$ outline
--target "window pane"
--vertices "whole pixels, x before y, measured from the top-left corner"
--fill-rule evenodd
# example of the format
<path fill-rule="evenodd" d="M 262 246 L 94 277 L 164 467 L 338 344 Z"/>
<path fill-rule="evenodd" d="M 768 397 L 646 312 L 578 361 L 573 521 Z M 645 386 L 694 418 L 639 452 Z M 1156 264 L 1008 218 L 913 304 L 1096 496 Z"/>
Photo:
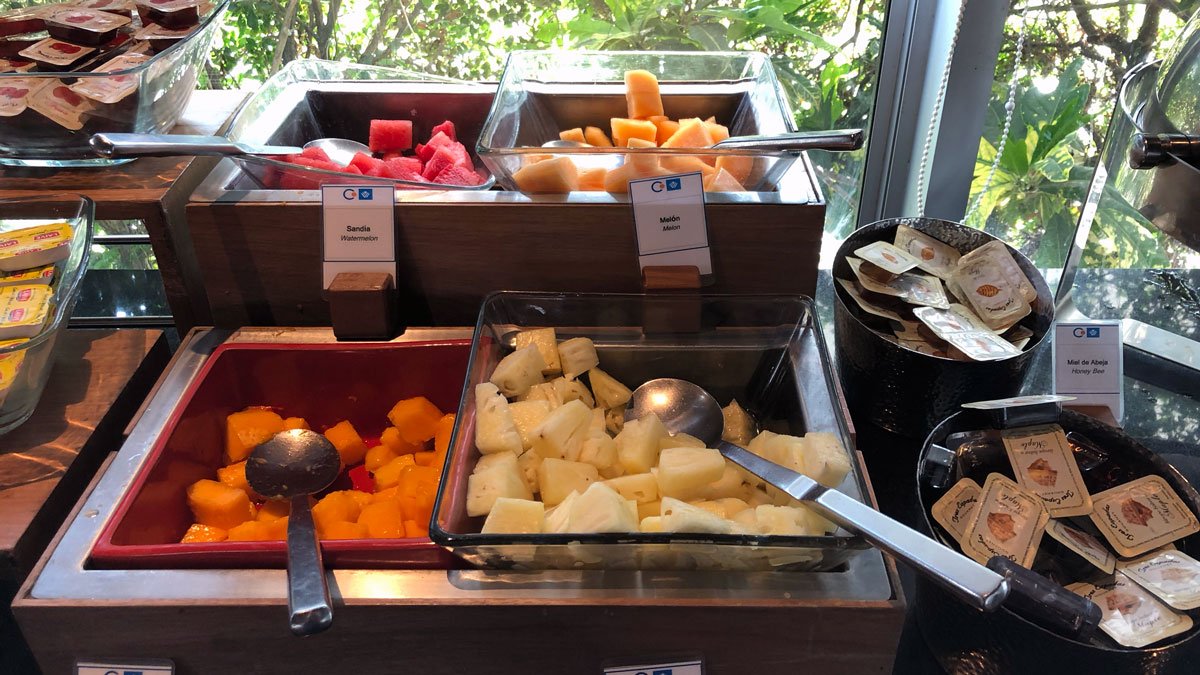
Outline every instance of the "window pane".
<path fill-rule="evenodd" d="M 171 313 L 154 255 L 149 245 L 93 245 L 91 263 L 82 283 L 82 287 L 73 317 L 126 319 L 142 317 L 169 317 Z"/>

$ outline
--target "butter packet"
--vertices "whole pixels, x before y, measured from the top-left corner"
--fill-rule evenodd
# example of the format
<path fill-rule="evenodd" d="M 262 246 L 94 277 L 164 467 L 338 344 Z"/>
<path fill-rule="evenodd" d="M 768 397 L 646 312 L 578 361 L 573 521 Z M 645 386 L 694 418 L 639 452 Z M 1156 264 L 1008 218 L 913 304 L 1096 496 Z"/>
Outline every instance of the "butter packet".
<path fill-rule="evenodd" d="M 12 272 L 0 272 L 0 287 L 7 286 L 29 284 L 50 284 L 54 275 L 54 265 L 46 265 L 40 267 Z"/>
<path fill-rule="evenodd" d="M 974 516 L 982 490 L 976 482 L 969 478 L 963 478 L 948 490 L 942 498 L 935 502 L 931 510 L 934 519 L 946 529 L 956 541 L 961 542 L 964 535 Z"/>
<path fill-rule="evenodd" d="M 1055 518 L 1086 515 L 1092 511 L 1093 504 L 1072 451 L 1069 446 L 1064 429 L 1056 424 L 1003 430 L 1001 435 L 1018 483 L 1023 489 L 1040 497 L 1051 517 Z"/>
<path fill-rule="evenodd" d="M 893 274 L 899 275 L 918 266 L 919 260 L 903 250 L 885 241 L 877 241 L 854 250 L 855 255 L 863 260 L 871 263 Z"/>
<path fill-rule="evenodd" d="M 1016 285 L 1020 294 L 1024 300 L 1032 305 L 1037 301 L 1037 290 L 1013 257 L 1007 246 L 1002 241 L 992 241 L 963 256 L 960 260 L 960 265 L 980 257 L 988 257 L 999 266 L 1003 275 Z"/>
<path fill-rule="evenodd" d="M 0 288 L 0 340 L 35 337 L 41 330 L 49 313 L 51 292 L 48 286 L 39 284 L 12 286 Z"/>
<path fill-rule="evenodd" d="M 1092 535 L 1072 527 L 1059 520 L 1051 520 L 1046 529 L 1046 534 L 1077 555 L 1107 574 L 1112 574 L 1116 566 L 1116 557 Z"/>
<path fill-rule="evenodd" d="M 1025 492 L 1015 483 L 998 473 L 991 473 L 985 481 L 975 514 L 960 543 L 965 554 L 984 565 L 993 556 L 1002 556 L 1026 568 L 1031 567 L 1049 517 L 1041 499 Z"/>
<path fill-rule="evenodd" d="M 70 252 L 70 246 L 73 233 L 71 226 L 64 222 L 25 228 L 0 233 L 0 272 L 18 272 L 55 263 L 66 258 Z"/>
<path fill-rule="evenodd" d="M 955 334 L 946 338 L 951 347 L 948 353 L 951 357 L 960 360 L 985 361 L 997 360 L 1011 357 L 1021 353 L 1014 345 L 990 332 L 970 332 Z"/>
<path fill-rule="evenodd" d="M 894 245 L 919 260 L 918 264 L 921 269 L 942 279 L 948 278 L 957 266 L 961 256 L 960 252 L 955 248 L 926 233 L 906 225 L 899 225 L 895 236 Z"/>
<path fill-rule="evenodd" d="M 1193 621 L 1188 615 L 1176 612 L 1118 571 L 1112 582 L 1098 585 L 1079 583 L 1068 585 L 1067 589 L 1096 603 L 1102 611 L 1102 617 L 1099 627 L 1117 643 L 1129 647 L 1140 648 L 1192 629 Z"/>
<path fill-rule="evenodd" d="M 1174 550 L 1159 550 L 1147 555 L 1130 561 L 1123 561 L 1117 566 L 1124 574 L 1173 608 L 1181 610 L 1188 610 L 1200 607 L 1200 563 L 1184 553 Z"/>
<path fill-rule="evenodd" d="M 8 351 L 0 351 L 0 363 L 9 363 L 18 366 L 24 359 L 27 352 L 23 349 Z M 0 340 L 0 350 L 7 350 L 27 342 L 27 339 L 14 339 L 10 340 Z"/>
<path fill-rule="evenodd" d="M 1200 522 L 1161 476 L 1149 475 L 1112 488 L 1093 496 L 1094 509 L 1090 517 L 1119 556 L 1127 558 L 1139 556 L 1181 538 L 1200 531 Z"/>
<path fill-rule="evenodd" d="M 954 272 L 952 278 L 965 295 L 965 301 L 991 330 L 998 331 L 1005 330 L 1032 312 L 1030 304 L 1021 295 L 1018 285 L 1005 276 L 1001 267 L 992 256 L 969 259 L 964 258 Z"/>
<path fill-rule="evenodd" d="M 839 278 L 837 281 L 855 301 L 864 312 L 887 319 L 899 322 L 904 320 L 899 314 L 889 309 L 874 305 L 864 298 L 861 292 L 854 282 Z"/>

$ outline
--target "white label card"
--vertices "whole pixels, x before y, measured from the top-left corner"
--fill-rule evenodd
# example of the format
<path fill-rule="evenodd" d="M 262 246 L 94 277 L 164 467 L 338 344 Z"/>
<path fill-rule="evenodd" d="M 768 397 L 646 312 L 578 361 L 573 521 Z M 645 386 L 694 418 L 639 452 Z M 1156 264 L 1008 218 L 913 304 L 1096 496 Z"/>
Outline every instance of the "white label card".
<path fill-rule="evenodd" d="M 360 186 L 346 185 L 322 185 L 323 243 L 323 275 L 322 288 L 328 288 L 336 275 L 342 272 L 385 272 L 391 274 L 394 283 L 398 283 L 398 271 L 396 262 L 394 216 L 394 186 L 377 184 Z"/>
<path fill-rule="evenodd" d="M 648 665 L 607 667 L 603 670 L 604 675 L 703 675 L 703 665 L 700 660 Z"/>
<path fill-rule="evenodd" d="M 80 660 L 75 663 L 75 675 L 173 675 L 175 671 L 174 664 L 167 660 L 160 660 L 122 663 L 95 661 L 84 661 Z"/>
<path fill-rule="evenodd" d="M 1053 345 L 1054 377 L 1055 393 L 1074 396 L 1078 405 L 1103 405 L 1109 407 L 1118 422 L 1122 421 L 1124 412 L 1123 395 L 1123 348 L 1120 322 L 1115 320 L 1105 321 L 1062 322 L 1056 323 Z"/>
<path fill-rule="evenodd" d="M 639 259 L 639 269 L 649 266 L 695 265 L 702 276 L 713 274 L 705 211 L 704 193 L 701 172 L 690 173 L 629 181 L 629 193 L 633 208 Z"/>

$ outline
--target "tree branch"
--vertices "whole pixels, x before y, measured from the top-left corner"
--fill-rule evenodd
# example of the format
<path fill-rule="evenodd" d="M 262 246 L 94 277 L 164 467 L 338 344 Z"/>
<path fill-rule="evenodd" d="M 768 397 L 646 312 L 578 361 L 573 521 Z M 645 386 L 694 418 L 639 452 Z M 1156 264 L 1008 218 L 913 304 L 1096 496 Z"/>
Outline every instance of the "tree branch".
<path fill-rule="evenodd" d="M 282 65 L 285 47 L 287 43 L 291 38 L 293 24 L 298 8 L 298 4 L 299 0 L 290 0 L 283 14 L 283 22 L 279 34 L 279 41 L 276 43 L 269 71 L 269 74 L 277 73 Z"/>

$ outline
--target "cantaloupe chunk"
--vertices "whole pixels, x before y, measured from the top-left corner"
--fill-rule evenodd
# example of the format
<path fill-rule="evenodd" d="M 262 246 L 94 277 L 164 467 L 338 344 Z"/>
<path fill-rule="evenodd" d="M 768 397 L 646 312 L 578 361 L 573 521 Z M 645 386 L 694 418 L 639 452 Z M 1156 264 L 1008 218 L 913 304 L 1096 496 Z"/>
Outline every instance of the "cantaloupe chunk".
<path fill-rule="evenodd" d="M 197 523 L 191 525 L 181 539 L 181 543 L 209 543 L 225 541 L 227 537 L 227 531 L 224 529 Z"/>
<path fill-rule="evenodd" d="M 710 147 L 713 143 L 711 134 L 705 123 L 696 118 L 680 120 L 679 129 L 661 145 L 665 147 L 687 148 Z"/>
<path fill-rule="evenodd" d="M 651 116 L 663 115 L 664 111 L 658 81 L 655 75 L 645 70 L 633 70 L 625 72 L 626 96 L 628 114 L 630 118 L 639 119 L 645 119 Z M 616 141 L 615 137 L 613 142 L 619 145 L 625 145 Z"/>
<path fill-rule="evenodd" d="M 196 521 L 201 524 L 222 528 L 227 530 L 254 518 L 255 514 L 247 494 L 242 490 L 212 480 L 202 479 L 187 487 L 187 499 Z"/>
<path fill-rule="evenodd" d="M 722 169 L 704 179 L 703 184 L 704 190 L 708 192 L 733 192 L 744 191 L 744 187 L 726 171 Z"/>
<path fill-rule="evenodd" d="M 730 135 L 727 127 L 716 123 L 715 117 L 710 117 L 704 122 L 713 140 L 713 143 L 718 143 L 729 138 Z"/>
<path fill-rule="evenodd" d="M 231 464 L 246 459 L 254 448 L 284 430 L 284 421 L 281 416 L 271 410 L 260 408 L 250 408 L 231 414 L 226 418 L 226 454 Z"/>
<path fill-rule="evenodd" d="M 398 401 L 387 415 L 392 424 L 397 428 L 402 439 L 409 443 L 423 443 L 433 438 L 436 432 L 438 422 L 442 416 L 442 412 L 436 406 L 423 396 Z"/>
<path fill-rule="evenodd" d="M 368 537 L 373 538 L 404 538 L 403 518 L 400 504 L 396 501 L 384 501 L 371 504 L 363 508 L 356 522 L 366 527 Z"/>
<path fill-rule="evenodd" d="M 632 153 L 626 156 L 626 164 L 633 164 L 634 170 L 640 173 L 656 171 L 659 167 L 659 158 L 656 154 L 644 153 Z M 630 138 L 627 143 L 627 147 L 632 148 L 658 148 L 653 140 L 646 140 L 638 138 Z"/>
<path fill-rule="evenodd" d="M 608 192 L 616 194 L 623 194 L 628 192 L 628 181 L 664 175 L 672 173 L 658 167 L 645 171 L 639 171 L 633 163 L 627 162 L 621 166 L 609 171 L 605 177 L 604 189 Z"/>
<path fill-rule="evenodd" d="M 513 174 L 513 180 L 520 190 L 527 193 L 565 193 L 579 189 L 579 180 L 578 169 L 572 160 L 567 157 L 558 157 L 534 164 L 525 166 Z"/>
<path fill-rule="evenodd" d="M 692 155 L 680 156 L 668 155 L 661 158 L 660 164 L 663 169 L 674 173 L 688 173 L 699 172 L 705 177 L 716 172 L 716 169 L 703 161 L 699 157 Z"/>
<path fill-rule="evenodd" d="M 615 147 L 628 147 L 628 141 L 632 138 L 637 138 L 648 141 L 654 142 L 657 135 L 657 128 L 653 122 L 626 118 L 611 118 L 610 122 L 612 131 L 612 141 Z"/>
<path fill-rule="evenodd" d="M 579 190 L 586 191 L 600 191 L 604 190 L 605 180 L 608 170 L 602 167 L 597 167 L 580 171 L 578 175 L 579 179 Z"/>
<path fill-rule="evenodd" d="M 583 131 L 585 142 L 597 147 L 612 147 L 612 143 L 609 138 L 602 129 L 592 126 L 587 126 Z"/>
<path fill-rule="evenodd" d="M 286 500 L 266 500 L 259 509 L 255 519 L 259 521 L 270 522 L 290 515 L 290 502 Z"/>
<path fill-rule="evenodd" d="M 377 446 L 369 448 L 364 458 L 364 466 L 368 472 L 373 473 L 385 465 L 399 456 L 388 446 L 383 443 Z"/>
<path fill-rule="evenodd" d="M 360 523 L 352 522 L 338 521 L 327 526 L 320 534 L 322 539 L 338 540 L 355 539 L 364 539 L 368 538 L 368 531 L 366 526 Z"/>
<path fill-rule="evenodd" d="M 249 496 L 255 494 L 249 485 L 245 471 L 246 461 L 242 461 L 217 469 L 217 478 L 219 482 L 233 488 L 241 489 Z"/>
<path fill-rule="evenodd" d="M 655 124 L 657 131 L 655 141 L 660 146 L 676 132 L 677 132 L 681 124 L 677 121 L 671 120 L 665 116 L 655 116 L 649 119 Z"/>
<path fill-rule="evenodd" d="M 400 430 L 395 427 L 387 427 L 381 434 L 380 439 L 381 445 L 386 446 L 393 454 L 397 455 L 410 454 L 424 449 L 424 444 L 420 442 L 416 443 L 411 443 L 403 439 L 400 434 Z"/>
<path fill-rule="evenodd" d="M 283 420 L 284 424 L 284 430 L 299 429 L 307 430 L 311 428 L 305 419 L 298 417 L 290 417 Z"/>
<path fill-rule="evenodd" d="M 539 163 L 553 158 L 553 155 L 547 154 L 542 154 L 528 154 L 522 155 L 522 166 L 527 166 Z"/>
<path fill-rule="evenodd" d="M 756 159 L 755 157 L 742 155 L 736 156 L 729 155 L 717 157 L 715 167 L 718 169 L 723 169 L 731 175 L 735 180 L 744 185 L 751 174 L 753 170 Z"/>
<path fill-rule="evenodd" d="M 362 462 L 367 452 L 367 447 L 358 432 L 348 420 L 343 420 L 324 432 L 325 437 L 332 443 L 337 450 L 344 466 L 348 466 Z"/>
<path fill-rule="evenodd" d="M 356 522 L 361 512 L 362 507 L 358 500 L 347 493 L 353 491 L 335 491 L 320 499 L 312 508 L 312 516 L 318 530 L 323 532 L 328 526 L 335 522 Z"/>
<path fill-rule="evenodd" d="M 269 541 L 275 539 L 274 532 L 273 523 L 254 521 L 249 521 L 240 524 L 229 529 L 227 535 L 227 541 Z"/>
<path fill-rule="evenodd" d="M 586 141 L 583 129 L 576 127 L 578 128 L 569 129 L 561 131 L 559 135 L 561 141 L 572 141 L 582 143 L 586 143 Z"/>

